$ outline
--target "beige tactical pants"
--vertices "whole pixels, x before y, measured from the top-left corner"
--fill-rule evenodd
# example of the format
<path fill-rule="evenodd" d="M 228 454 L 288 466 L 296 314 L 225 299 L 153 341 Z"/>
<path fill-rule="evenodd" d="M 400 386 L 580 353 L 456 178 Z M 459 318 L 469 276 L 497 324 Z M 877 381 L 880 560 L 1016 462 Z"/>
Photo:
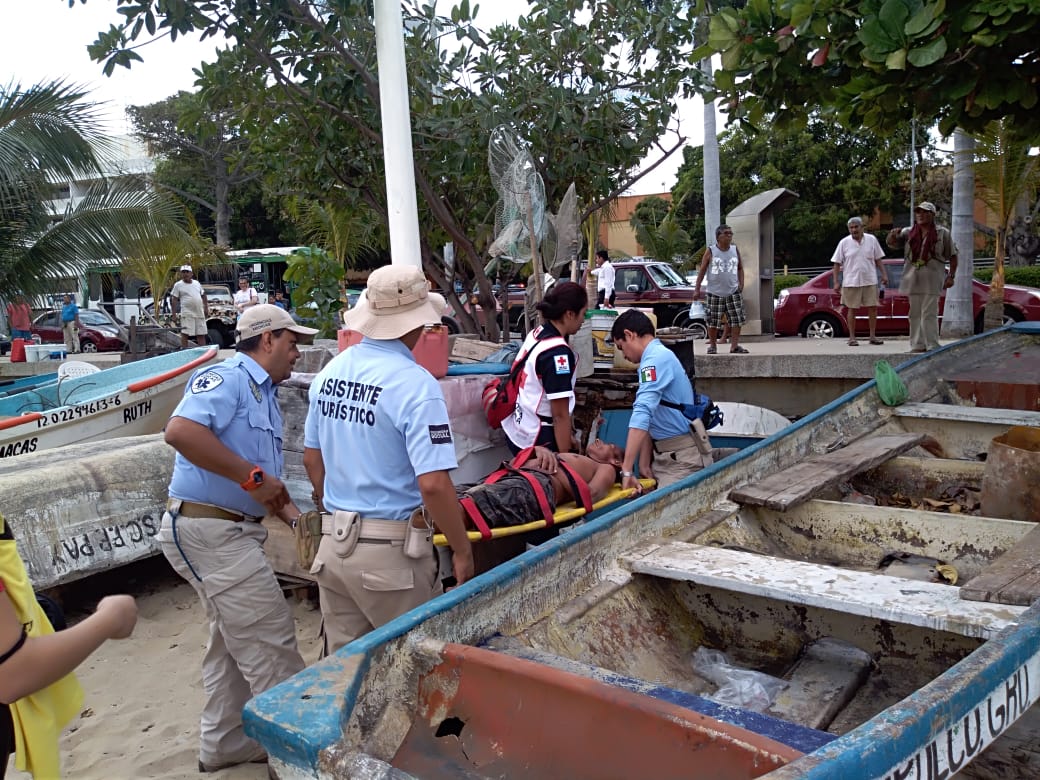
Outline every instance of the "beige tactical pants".
<path fill-rule="evenodd" d="M 432 544 L 424 557 L 415 559 L 404 556 L 402 540 L 367 540 L 366 529 L 374 527 L 373 523 L 403 526 L 405 521 L 398 522 L 365 520 L 358 541 L 349 556 L 343 557 L 337 554 L 336 543 L 331 535 L 323 535 L 311 572 L 318 583 L 327 652 L 331 654 L 359 636 L 426 602 L 436 595 L 438 566 Z"/>
<path fill-rule="evenodd" d="M 167 511 L 157 538 L 164 554 L 178 574 L 194 587 L 205 609 L 211 631 L 202 666 L 206 702 L 201 716 L 200 761 L 210 765 L 244 762 L 263 754 L 259 745 L 243 733 L 242 710 L 247 701 L 305 668 L 298 649 L 293 616 L 263 551 L 267 531 L 259 523 L 177 517 L 175 527 Z"/>
<path fill-rule="evenodd" d="M 653 471 L 656 478 L 658 487 L 663 487 L 674 483 L 705 467 L 705 461 L 692 435 L 683 435 L 656 442 L 654 443 L 655 452 L 653 463 Z M 712 448 L 712 464 L 737 452 L 736 448 Z M 689 445 L 684 445 L 684 441 L 688 441 Z"/>

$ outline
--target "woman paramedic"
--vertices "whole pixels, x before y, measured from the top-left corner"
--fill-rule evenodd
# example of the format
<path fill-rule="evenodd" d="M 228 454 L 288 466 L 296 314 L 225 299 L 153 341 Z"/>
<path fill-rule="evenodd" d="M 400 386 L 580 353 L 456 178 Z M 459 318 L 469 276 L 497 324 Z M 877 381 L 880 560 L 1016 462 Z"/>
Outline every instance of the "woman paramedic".
<path fill-rule="evenodd" d="M 578 451 L 573 431 L 572 415 L 575 404 L 576 357 L 567 340 L 579 330 L 584 321 L 588 303 L 587 292 L 583 286 L 569 281 L 555 284 L 536 307 L 543 317 L 544 324 L 532 330 L 522 345 L 517 359 L 525 362 L 519 376 L 515 411 L 501 423 L 513 453 L 534 445 L 540 445 L 557 452 Z"/>

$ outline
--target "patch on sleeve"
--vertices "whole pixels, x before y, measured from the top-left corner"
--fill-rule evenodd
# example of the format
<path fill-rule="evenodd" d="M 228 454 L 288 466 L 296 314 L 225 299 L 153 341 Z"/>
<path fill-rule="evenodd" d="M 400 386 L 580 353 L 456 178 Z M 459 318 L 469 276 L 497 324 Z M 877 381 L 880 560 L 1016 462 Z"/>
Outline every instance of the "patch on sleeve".
<path fill-rule="evenodd" d="M 253 396 L 257 403 L 261 403 L 262 399 L 262 395 L 260 386 L 250 377 L 249 380 L 249 388 Z"/>
<path fill-rule="evenodd" d="M 224 380 L 222 375 L 218 372 L 211 369 L 197 376 L 192 382 L 190 390 L 193 394 L 197 394 L 210 391 L 220 386 Z"/>
<path fill-rule="evenodd" d="M 447 424 L 429 425 L 428 427 L 430 439 L 432 444 L 452 444 L 451 426 Z"/>
<path fill-rule="evenodd" d="M 656 366 L 647 366 L 647 367 L 640 369 L 640 383 L 647 383 L 657 381 Z"/>
<path fill-rule="evenodd" d="M 568 355 L 564 354 L 555 356 L 554 361 L 555 371 L 557 375 L 571 373 L 570 361 Z"/>

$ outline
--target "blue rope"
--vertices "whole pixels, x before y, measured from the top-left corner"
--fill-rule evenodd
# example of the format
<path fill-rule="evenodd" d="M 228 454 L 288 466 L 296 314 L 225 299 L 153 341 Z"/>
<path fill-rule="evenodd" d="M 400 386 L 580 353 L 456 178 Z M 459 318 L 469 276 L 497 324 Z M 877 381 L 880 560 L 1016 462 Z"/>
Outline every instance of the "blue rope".
<path fill-rule="evenodd" d="M 171 518 L 171 525 L 175 546 L 194 577 L 201 583 L 202 579 L 195 570 L 180 544 L 177 529 L 177 525 L 178 513 L 174 512 L 170 512 Z"/>

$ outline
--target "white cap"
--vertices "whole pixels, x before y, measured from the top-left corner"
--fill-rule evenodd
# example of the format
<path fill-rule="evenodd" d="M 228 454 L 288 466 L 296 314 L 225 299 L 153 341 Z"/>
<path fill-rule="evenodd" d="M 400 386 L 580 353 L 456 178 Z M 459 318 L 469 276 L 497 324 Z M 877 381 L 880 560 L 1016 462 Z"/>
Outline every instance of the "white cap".
<path fill-rule="evenodd" d="M 300 335 L 315 335 L 319 330 L 300 325 L 282 308 L 273 304 L 261 304 L 246 309 L 239 319 L 236 329 L 240 341 L 259 335 L 265 332 L 279 330 L 289 330 Z"/>
<path fill-rule="evenodd" d="M 180 267 L 180 272 L 189 271 L 187 272 L 192 272 L 192 266 L 189 264 L 185 264 Z"/>

